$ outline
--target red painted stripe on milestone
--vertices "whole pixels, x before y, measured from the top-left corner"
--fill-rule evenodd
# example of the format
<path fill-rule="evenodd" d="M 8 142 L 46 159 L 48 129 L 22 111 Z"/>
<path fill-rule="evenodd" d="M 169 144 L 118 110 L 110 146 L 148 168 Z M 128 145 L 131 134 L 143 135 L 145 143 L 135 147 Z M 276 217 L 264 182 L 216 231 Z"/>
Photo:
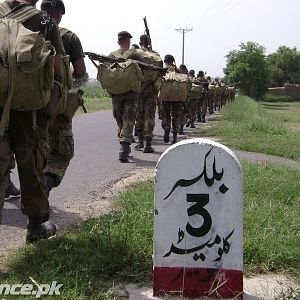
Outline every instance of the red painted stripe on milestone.
<path fill-rule="evenodd" d="M 166 267 L 154 267 L 154 283 L 153 288 L 154 296 L 179 295 L 186 297 L 193 298 L 204 296 L 215 298 L 228 298 L 243 299 L 242 293 L 243 293 L 243 271 L 220 269 L 189 268 L 173 267 L 172 268 Z"/>

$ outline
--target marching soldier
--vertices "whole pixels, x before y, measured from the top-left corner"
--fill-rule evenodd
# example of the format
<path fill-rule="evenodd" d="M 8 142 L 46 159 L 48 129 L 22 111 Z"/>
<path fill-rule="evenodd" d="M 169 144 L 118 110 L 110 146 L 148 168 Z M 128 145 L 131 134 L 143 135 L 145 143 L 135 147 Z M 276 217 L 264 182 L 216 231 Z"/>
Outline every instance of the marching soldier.
<path fill-rule="evenodd" d="M 9 115 L 9 120 L 3 136 L 0 136 L 0 221 L 1 224 L 1 212 L 3 205 L 5 194 L 7 179 L 10 170 L 10 166 L 14 153 L 16 159 L 21 188 L 21 196 L 22 212 L 28 217 L 27 234 L 26 239 L 27 243 L 32 243 L 40 239 L 45 239 L 55 234 L 56 230 L 56 226 L 53 222 L 49 221 L 49 211 L 48 192 L 43 171 L 46 164 L 48 153 L 48 117 L 45 112 L 44 108 L 36 110 L 30 110 L 28 103 L 23 103 L 28 106 L 28 110 L 21 111 L 12 109 L 8 111 Z M 48 26 L 48 16 L 34 8 L 38 0 L 8 0 L 0 3 L 0 15 L 3 17 L 24 19 L 23 18 L 26 13 L 27 17 L 22 22 L 23 26 L 29 30 L 34 32 L 38 32 L 42 35 L 46 34 L 45 39 L 50 40 L 52 45 L 55 47 L 56 55 L 54 59 L 54 64 L 55 80 L 60 81 L 62 77 L 62 70 L 61 57 L 63 52 L 63 48 L 57 25 Z M 40 88 L 37 82 L 34 81 L 26 83 L 30 88 L 24 91 L 28 97 Z M 30 101 L 36 105 L 44 102 L 44 100 L 33 96 Z M 6 111 L 0 108 L 0 117 L 4 119 Z M 52 80 L 46 84 L 52 85 Z"/>
<path fill-rule="evenodd" d="M 139 98 L 138 102 L 136 123 L 135 127 L 137 132 L 138 142 L 135 148 L 140 149 L 144 148 L 144 153 L 153 153 L 154 151 L 152 144 L 153 133 L 155 124 L 156 101 L 158 92 L 155 86 L 154 81 L 150 80 L 142 83 L 142 89 Z M 157 56 L 161 61 L 161 68 L 163 64 L 157 52 L 149 50 L 150 40 L 148 36 L 144 34 L 140 36 L 140 41 L 141 51 L 148 52 L 153 55 Z M 144 143 L 144 138 L 145 140 L 145 146 Z"/>
<path fill-rule="evenodd" d="M 121 145 L 119 155 L 119 161 L 123 163 L 128 162 L 129 155 L 131 151 L 130 146 L 133 140 L 133 129 L 136 117 L 137 109 L 138 93 L 131 90 L 127 92 L 122 94 L 111 94 L 112 99 L 113 111 L 113 115 L 117 123 L 118 127 L 118 137 L 120 145 Z M 125 31 L 118 32 L 118 39 L 119 49 L 109 54 L 110 57 L 121 58 L 129 58 L 132 50 L 129 50 L 132 36 L 129 32 Z"/>
<path fill-rule="evenodd" d="M 64 113 L 61 113 L 56 116 L 49 129 L 49 134 L 50 154 L 47 166 L 45 170 L 46 178 L 49 191 L 54 187 L 57 187 L 61 182 L 69 164 L 74 155 L 74 139 L 72 129 L 72 119 L 67 118 Z M 73 67 L 73 78 L 78 79 L 83 77 L 86 73 L 86 69 L 84 61 L 84 56 L 82 46 L 80 40 L 76 34 L 69 30 L 64 28 L 60 28 L 60 34 L 62 38 L 64 48 L 67 55 L 69 55 L 69 61 Z M 60 24 L 62 17 L 65 13 L 65 6 L 62 0 L 56 0 L 56 6 L 52 9 L 51 4 L 52 0 L 42 0 L 41 9 L 45 11 L 50 15 L 52 10 L 53 18 L 58 25 Z M 76 93 L 68 93 L 66 109 L 67 110 L 73 97 L 81 97 Z M 81 102 L 79 98 L 77 102 Z"/>

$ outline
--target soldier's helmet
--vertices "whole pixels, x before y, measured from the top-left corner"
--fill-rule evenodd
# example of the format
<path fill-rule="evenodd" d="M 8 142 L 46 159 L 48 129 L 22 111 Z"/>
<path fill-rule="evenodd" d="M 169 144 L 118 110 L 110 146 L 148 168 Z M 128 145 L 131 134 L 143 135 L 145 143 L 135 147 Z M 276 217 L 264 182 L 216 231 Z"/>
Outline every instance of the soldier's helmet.
<path fill-rule="evenodd" d="M 166 63 L 171 63 L 171 64 L 175 62 L 175 60 L 174 56 L 173 56 L 169 54 L 167 54 L 166 56 L 165 54 L 164 61 Z"/>
<path fill-rule="evenodd" d="M 139 46 L 136 44 L 132 44 L 131 47 L 133 49 L 139 49 Z"/>
<path fill-rule="evenodd" d="M 41 10 L 46 10 L 50 8 L 52 4 L 52 0 L 43 0 L 41 4 Z M 57 8 L 61 9 L 63 15 L 64 13 L 65 15 L 65 6 L 63 1 L 61 0 L 56 0 L 55 8 Z"/>

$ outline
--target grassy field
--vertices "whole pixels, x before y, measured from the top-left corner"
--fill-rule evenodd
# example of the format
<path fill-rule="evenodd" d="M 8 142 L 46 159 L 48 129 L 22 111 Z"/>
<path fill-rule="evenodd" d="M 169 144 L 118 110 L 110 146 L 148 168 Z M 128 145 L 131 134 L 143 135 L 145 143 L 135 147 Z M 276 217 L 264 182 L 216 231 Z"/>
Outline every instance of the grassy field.
<path fill-rule="evenodd" d="M 48 241 L 43 241 L 34 246 L 28 246 L 18 252 L 10 258 L 7 273 L 1 275 L 1 282 L 16 283 L 31 283 L 29 277 L 40 283 L 46 283 L 55 280 L 64 285 L 62 291 L 62 299 L 118 299 L 115 292 L 118 284 L 124 283 L 151 284 L 152 274 L 152 255 L 153 217 L 153 182 L 149 181 L 131 187 L 117 199 L 116 203 L 118 210 L 110 213 L 100 218 L 87 221 L 71 232 L 60 235 Z M 250 275 L 261 273 L 278 272 L 286 274 L 300 283 L 300 255 L 299 251 L 300 237 L 299 213 L 300 209 L 300 172 L 288 167 L 277 167 L 257 164 L 243 163 L 245 185 L 244 238 L 244 248 L 245 274 Z M 300 299 L 300 291 L 294 291 L 296 298 L 279 298 L 282 299 Z"/>
<path fill-rule="evenodd" d="M 233 148 L 247 151 L 264 153 L 284 157 L 291 159 L 300 160 L 300 102 L 284 103 L 271 103 L 257 102 L 245 96 L 238 96 L 235 102 L 228 104 L 222 111 L 222 117 L 212 124 L 215 124 L 204 131 L 200 130 L 199 136 L 215 136 L 220 138 L 220 142 L 225 144 Z"/>
<path fill-rule="evenodd" d="M 90 84 L 79 87 L 84 91 L 84 97 L 83 95 L 85 106 L 88 112 L 92 112 L 107 109 L 111 109 L 112 107 L 111 100 L 108 94 L 99 86 L 101 85 L 96 83 L 94 84 Z M 82 108 L 79 108 L 78 113 L 83 113 L 83 112 Z"/>

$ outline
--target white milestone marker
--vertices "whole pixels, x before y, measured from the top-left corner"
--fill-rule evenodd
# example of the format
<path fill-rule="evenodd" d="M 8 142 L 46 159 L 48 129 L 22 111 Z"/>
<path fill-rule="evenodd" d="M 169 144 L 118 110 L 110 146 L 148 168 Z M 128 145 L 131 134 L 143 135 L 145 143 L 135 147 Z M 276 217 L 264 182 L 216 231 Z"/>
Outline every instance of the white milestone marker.
<path fill-rule="evenodd" d="M 197 138 L 183 141 L 175 144 L 165 151 L 158 162 L 155 180 L 155 208 L 154 231 L 154 283 L 153 288 L 154 296 L 173 295 L 180 295 L 191 298 L 205 296 L 213 298 L 229 298 L 242 299 L 243 287 L 243 177 L 240 163 L 232 151 L 223 145 L 206 139 Z"/>

